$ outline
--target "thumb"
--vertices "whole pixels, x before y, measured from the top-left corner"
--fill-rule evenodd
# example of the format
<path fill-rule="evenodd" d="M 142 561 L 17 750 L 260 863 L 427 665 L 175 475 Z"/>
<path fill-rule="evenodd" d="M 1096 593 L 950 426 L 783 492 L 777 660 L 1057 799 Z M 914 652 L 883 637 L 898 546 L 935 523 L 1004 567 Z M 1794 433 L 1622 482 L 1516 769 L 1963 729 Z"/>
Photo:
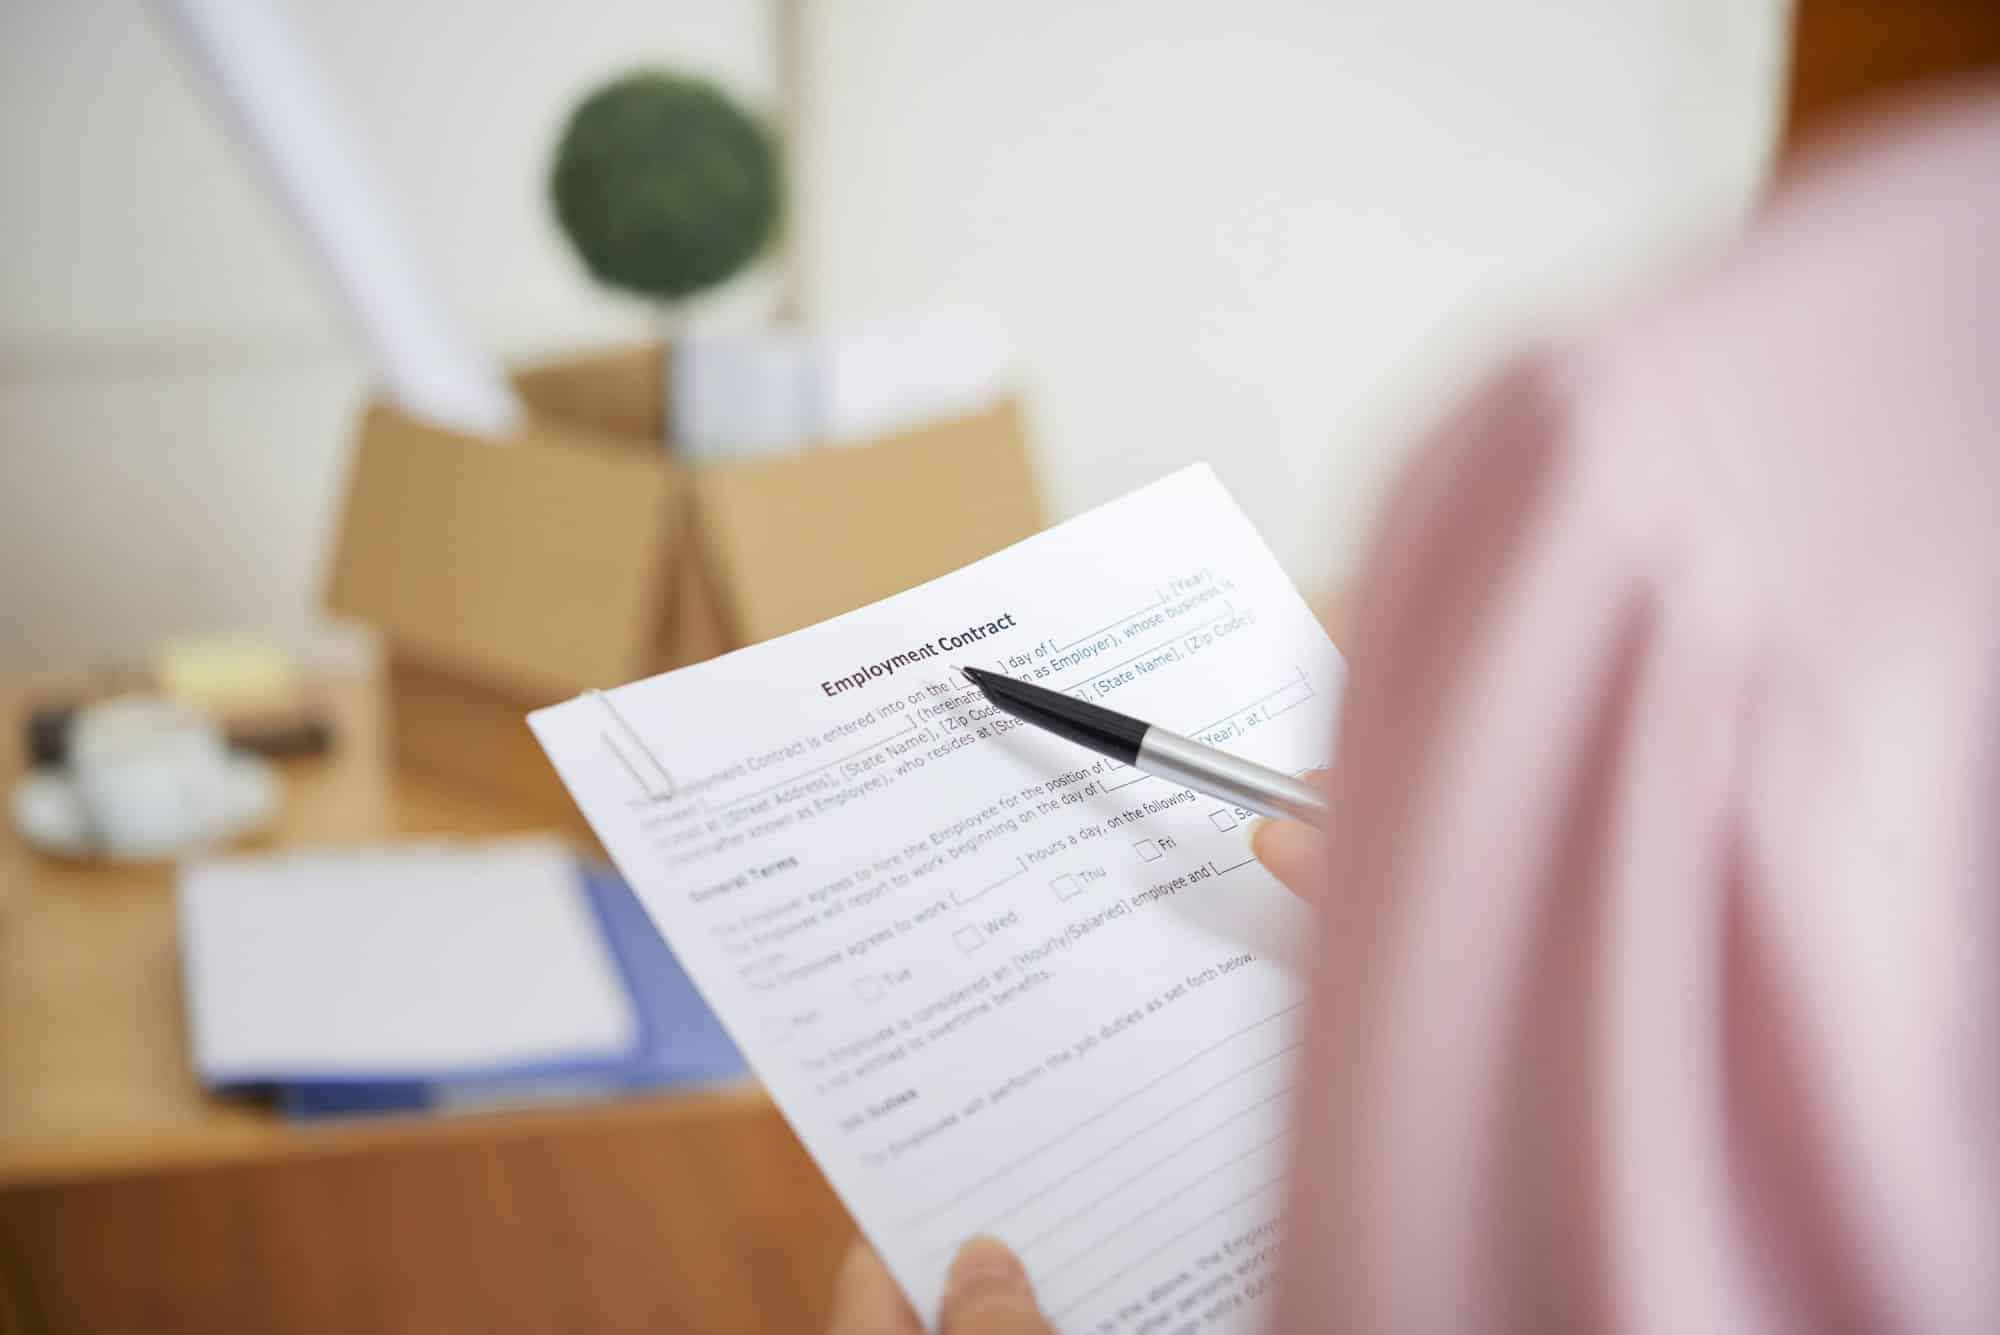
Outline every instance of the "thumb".
<path fill-rule="evenodd" d="M 1027 1273 L 1012 1252 L 995 1238 L 980 1236 L 968 1241 L 957 1254 L 948 1276 L 941 1306 L 940 1335 L 1054 1335 L 1036 1303 Z"/>

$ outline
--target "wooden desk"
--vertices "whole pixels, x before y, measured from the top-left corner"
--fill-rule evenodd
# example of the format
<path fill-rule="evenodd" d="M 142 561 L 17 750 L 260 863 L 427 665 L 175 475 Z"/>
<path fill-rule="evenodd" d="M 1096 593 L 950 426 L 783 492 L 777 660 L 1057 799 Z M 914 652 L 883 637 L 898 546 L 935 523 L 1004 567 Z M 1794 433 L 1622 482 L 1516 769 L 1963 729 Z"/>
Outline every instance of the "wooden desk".
<path fill-rule="evenodd" d="M 833 1271 L 852 1225 L 770 1103 L 753 1087 L 553 1111 L 394 1118 L 300 1127 L 254 1104 L 207 1096 L 188 1068 L 170 869 L 108 869 L 43 859 L 0 832 L 0 1331 L 494 1331 L 814 1331 L 823 1320 Z M 334 759 L 289 767 L 285 813 L 271 843 L 341 843 L 438 832 L 486 836 L 522 826 L 486 801 L 394 778 L 386 771 L 381 699 L 369 681 L 333 683 L 340 747 Z M 25 699 L 60 691 L 60 678 L 0 680 L 0 787 L 10 792 L 23 766 L 18 724 Z"/>

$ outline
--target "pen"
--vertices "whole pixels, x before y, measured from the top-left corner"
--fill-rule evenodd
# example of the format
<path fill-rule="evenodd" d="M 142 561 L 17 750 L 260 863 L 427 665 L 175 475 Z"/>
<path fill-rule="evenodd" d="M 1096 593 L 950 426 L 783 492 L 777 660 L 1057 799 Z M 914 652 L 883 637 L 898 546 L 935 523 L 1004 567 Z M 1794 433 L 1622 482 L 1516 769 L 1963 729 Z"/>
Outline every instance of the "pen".
<path fill-rule="evenodd" d="M 1013 716 L 1146 773 L 1268 816 L 1298 820 L 1324 828 L 1329 814 L 1325 798 L 1313 787 L 1291 776 L 1167 730 L 1053 690 L 987 670 L 959 666 L 958 670 L 977 686 L 993 705 Z"/>

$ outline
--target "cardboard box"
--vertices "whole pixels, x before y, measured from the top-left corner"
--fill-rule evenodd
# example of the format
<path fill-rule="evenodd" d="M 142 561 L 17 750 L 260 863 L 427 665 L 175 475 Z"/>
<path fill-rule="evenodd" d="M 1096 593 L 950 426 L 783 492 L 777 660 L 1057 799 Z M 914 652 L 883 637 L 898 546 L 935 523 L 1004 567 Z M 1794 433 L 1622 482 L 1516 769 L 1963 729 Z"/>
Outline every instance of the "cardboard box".
<path fill-rule="evenodd" d="M 942 575 L 1039 531 L 1045 521 L 1030 467 L 1018 405 L 1005 403 L 977 415 L 933 423 L 866 441 L 705 465 L 691 478 L 696 501 L 693 519 L 705 569 L 712 578 L 732 646 L 758 642 L 823 620 Z"/>
<path fill-rule="evenodd" d="M 869 440 L 688 467 L 662 446 L 666 379 L 661 348 L 641 346 L 529 370 L 516 377 L 531 419 L 506 443 L 470 437 L 417 422 L 388 404 L 371 405 L 362 419 L 325 596 L 329 610 L 375 627 L 386 641 L 395 757 L 409 772 L 491 792 L 535 818 L 574 825 L 577 815 L 522 721 L 528 711 L 592 688 L 616 685 L 795 629 L 947 572 L 1034 532 L 1044 524 L 1019 411 L 1014 404 Z"/>

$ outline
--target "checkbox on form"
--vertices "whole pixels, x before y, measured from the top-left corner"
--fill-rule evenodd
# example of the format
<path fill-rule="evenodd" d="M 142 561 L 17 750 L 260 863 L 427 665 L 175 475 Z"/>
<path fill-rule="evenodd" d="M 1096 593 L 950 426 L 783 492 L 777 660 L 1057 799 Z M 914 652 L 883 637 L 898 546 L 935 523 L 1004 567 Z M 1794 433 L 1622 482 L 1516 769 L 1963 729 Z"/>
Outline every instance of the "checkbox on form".
<path fill-rule="evenodd" d="M 854 991 L 858 998 L 865 1002 L 874 1002 L 882 999 L 886 989 L 884 982 L 880 977 L 871 975 L 858 979 L 854 982 Z"/>
<path fill-rule="evenodd" d="M 1236 828 L 1238 823 L 1233 813 L 1225 809 L 1219 809 L 1211 813 L 1210 818 L 1215 827 L 1218 831 L 1225 832 Z"/>
<path fill-rule="evenodd" d="M 952 937 L 963 953 L 970 953 L 979 948 L 984 942 L 984 936 L 976 926 L 967 926 L 957 930 Z"/>
<path fill-rule="evenodd" d="M 1056 877 L 1049 882 L 1052 890 L 1059 899 L 1065 900 L 1075 897 L 1080 891 L 1080 883 L 1075 875 L 1064 874 Z"/>
<path fill-rule="evenodd" d="M 1141 859 L 1148 862 L 1158 860 L 1162 857 L 1162 851 L 1154 840 L 1140 840 L 1133 845 L 1135 851 Z"/>

